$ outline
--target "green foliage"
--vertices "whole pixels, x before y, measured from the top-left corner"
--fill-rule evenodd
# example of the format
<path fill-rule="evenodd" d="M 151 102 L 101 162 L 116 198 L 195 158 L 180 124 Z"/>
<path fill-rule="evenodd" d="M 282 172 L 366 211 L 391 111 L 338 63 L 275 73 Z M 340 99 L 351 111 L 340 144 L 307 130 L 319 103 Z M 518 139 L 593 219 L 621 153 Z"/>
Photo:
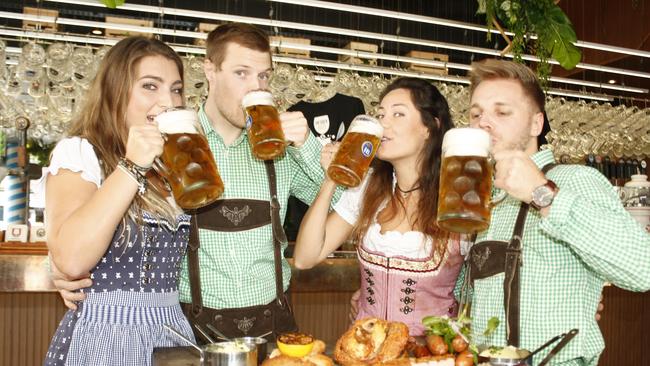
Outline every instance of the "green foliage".
<path fill-rule="evenodd" d="M 113 8 L 113 9 L 124 4 L 125 2 L 125 0 L 101 0 L 101 2 L 109 8 Z"/>
<path fill-rule="evenodd" d="M 55 143 L 49 144 L 44 144 L 42 141 L 38 140 L 29 139 L 27 142 L 26 147 L 27 152 L 30 158 L 35 158 L 40 166 L 48 166 L 51 152 L 55 145 Z"/>
<path fill-rule="evenodd" d="M 500 323 L 499 319 L 497 317 L 493 317 L 488 320 L 487 327 L 482 335 L 486 336 L 490 336 L 497 328 Z"/>
<path fill-rule="evenodd" d="M 4 154 L 6 146 L 6 137 L 4 132 L 0 131 L 0 160 L 4 155 Z"/>
<path fill-rule="evenodd" d="M 514 33 L 511 49 L 515 61 L 523 63 L 522 55 L 528 52 L 537 56 L 542 61 L 538 64 L 537 71 L 539 76 L 543 83 L 547 82 L 551 72 L 551 65 L 547 62 L 551 58 L 556 59 L 562 67 L 568 70 L 573 68 L 580 62 L 581 52 L 573 43 L 578 40 L 572 24 L 560 7 L 551 0 L 477 0 L 479 7 L 478 13 L 485 14 L 488 28 L 492 29 L 493 20 L 498 20 L 508 30 Z M 538 39 L 534 39 L 532 35 L 536 35 Z"/>

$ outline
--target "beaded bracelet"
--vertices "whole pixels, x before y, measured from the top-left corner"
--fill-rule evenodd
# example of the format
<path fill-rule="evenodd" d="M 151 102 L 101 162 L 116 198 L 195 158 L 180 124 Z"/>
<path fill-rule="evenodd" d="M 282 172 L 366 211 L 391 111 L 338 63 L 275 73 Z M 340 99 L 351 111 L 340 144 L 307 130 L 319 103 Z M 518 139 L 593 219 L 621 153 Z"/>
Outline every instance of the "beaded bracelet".
<path fill-rule="evenodd" d="M 135 181 L 138 185 L 138 194 L 142 195 L 146 192 L 147 184 L 147 180 L 145 176 L 146 172 L 150 169 L 139 166 L 128 159 L 124 157 L 121 157 L 117 165 L 117 166 Z"/>

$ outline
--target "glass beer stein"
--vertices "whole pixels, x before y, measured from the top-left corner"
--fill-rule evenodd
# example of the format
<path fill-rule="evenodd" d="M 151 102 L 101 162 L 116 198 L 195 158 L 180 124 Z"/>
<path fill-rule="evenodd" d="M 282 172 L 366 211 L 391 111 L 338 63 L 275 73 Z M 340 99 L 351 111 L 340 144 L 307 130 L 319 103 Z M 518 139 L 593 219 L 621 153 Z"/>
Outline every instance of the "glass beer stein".
<path fill-rule="evenodd" d="M 254 156 L 262 160 L 271 160 L 284 154 L 286 144 L 284 135 L 277 110 L 274 104 L 272 94 L 267 91 L 253 91 L 245 95 L 242 101 L 242 106 L 244 109 L 246 121 L 246 128 L 248 132 L 248 137 Z"/>
<path fill-rule="evenodd" d="M 368 170 L 371 162 L 375 155 L 383 135 L 383 127 L 378 120 L 367 115 L 360 115 L 354 118 L 335 155 L 327 170 L 328 176 L 339 185 L 350 187 L 355 187 L 360 184 Z"/>
<path fill-rule="evenodd" d="M 218 172 L 217 166 L 195 111 L 188 108 L 171 108 L 156 116 L 156 121 L 165 141 L 162 155 L 154 163 L 154 169 L 169 185 L 176 203 L 183 209 L 196 209 L 207 205 L 215 201 L 223 193 L 224 187 L 222 180 Z"/>
<path fill-rule="evenodd" d="M 490 219 L 490 213 L 492 182 L 492 165 L 489 161 L 490 139 L 489 134 L 481 129 L 473 128 L 456 128 L 450 130 L 444 135 L 442 146 L 442 163 L 441 167 L 437 217 L 437 225 L 445 230 L 462 233 L 475 233 L 487 229 Z"/>

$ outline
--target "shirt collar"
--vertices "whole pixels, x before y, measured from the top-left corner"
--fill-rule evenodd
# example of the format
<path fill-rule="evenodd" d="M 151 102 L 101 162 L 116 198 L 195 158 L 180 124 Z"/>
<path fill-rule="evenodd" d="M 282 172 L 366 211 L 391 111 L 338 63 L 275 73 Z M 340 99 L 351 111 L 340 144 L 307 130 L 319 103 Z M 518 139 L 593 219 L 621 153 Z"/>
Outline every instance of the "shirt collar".
<path fill-rule="evenodd" d="M 218 138 L 223 144 L 223 139 L 221 135 L 214 129 L 212 124 L 210 120 L 205 111 L 205 103 L 200 105 L 198 114 L 200 123 L 206 135 L 206 139 L 209 136 L 214 138 Z M 236 146 L 238 145 L 247 138 L 246 130 L 243 131 L 238 137 L 230 146 Z"/>
<path fill-rule="evenodd" d="M 537 165 L 539 169 L 542 169 L 545 165 L 553 163 L 555 163 L 555 159 L 553 155 L 553 152 L 549 149 L 545 149 L 537 152 L 531 156 L 531 158 L 536 165 Z"/>

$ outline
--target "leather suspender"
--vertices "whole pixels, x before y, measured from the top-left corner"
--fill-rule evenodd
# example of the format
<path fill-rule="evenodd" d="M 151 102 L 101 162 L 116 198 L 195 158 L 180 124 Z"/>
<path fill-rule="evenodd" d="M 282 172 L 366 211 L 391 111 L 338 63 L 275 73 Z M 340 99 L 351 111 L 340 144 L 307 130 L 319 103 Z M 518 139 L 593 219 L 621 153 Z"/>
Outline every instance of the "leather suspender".
<path fill-rule="evenodd" d="M 522 202 L 520 208 L 512 238 L 510 240 L 506 249 L 505 259 L 504 298 L 504 306 L 506 317 L 506 333 L 508 345 L 519 346 L 520 304 L 520 279 L 521 271 L 520 267 L 522 263 L 521 253 L 521 243 L 525 221 L 530 205 Z"/>
<path fill-rule="evenodd" d="M 273 236 L 276 291 L 276 301 L 280 307 L 285 307 L 287 304 L 284 297 L 282 267 L 282 256 L 281 249 L 282 243 L 287 242 L 287 239 L 283 229 L 280 217 L 280 204 L 277 197 L 277 187 L 275 166 L 273 160 L 264 161 L 268 178 L 271 201 L 270 208 L 271 221 Z M 188 265 L 190 285 L 192 300 L 192 312 L 194 316 L 198 316 L 203 310 L 203 305 L 201 291 L 198 251 L 200 244 L 197 219 L 196 214 L 192 214 L 190 234 L 188 248 Z"/>
<path fill-rule="evenodd" d="M 275 281 L 276 283 L 276 301 L 281 308 L 284 308 L 286 304 L 284 297 L 283 285 L 281 244 L 287 242 L 287 238 L 281 223 L 280 214 L 280 204 L 277 197 L 277 187 L 275 166 L 273 160 L 265 160 L 265 164 L 268 178 L 271 196 L 271 220 L 274 248 Z"/>
<path fill-rule="evenodd" d="M 513 235 L 508 244 L 505 256 L 504 289 L 504 306 L 506 317 L 506 333 L 508 345 L 519 347 L 520 335 L 520 307 L 521 275 L 522 255 L 521 244 L 525 222 L 529 209 L 530 205 L 522 202 L 520 208 L 513 231 Z M 545 165 L 541 171 L 545 174 L 553 168 L 557 164 L 552 163 Z"/>

